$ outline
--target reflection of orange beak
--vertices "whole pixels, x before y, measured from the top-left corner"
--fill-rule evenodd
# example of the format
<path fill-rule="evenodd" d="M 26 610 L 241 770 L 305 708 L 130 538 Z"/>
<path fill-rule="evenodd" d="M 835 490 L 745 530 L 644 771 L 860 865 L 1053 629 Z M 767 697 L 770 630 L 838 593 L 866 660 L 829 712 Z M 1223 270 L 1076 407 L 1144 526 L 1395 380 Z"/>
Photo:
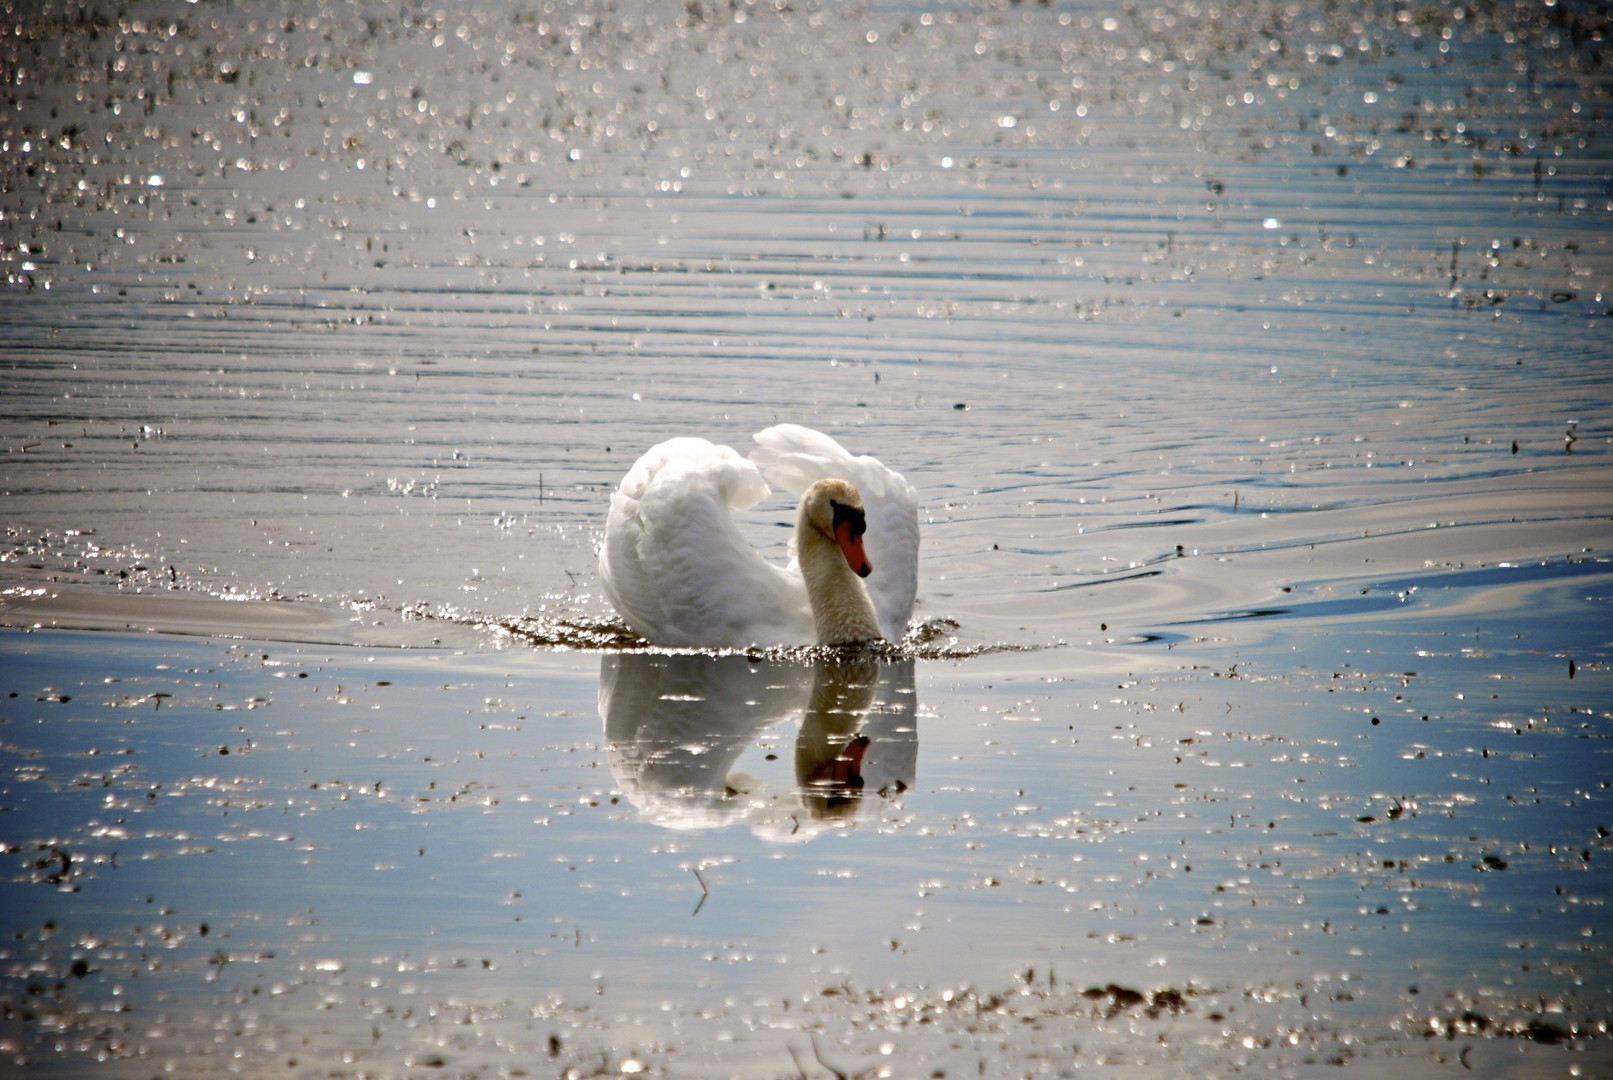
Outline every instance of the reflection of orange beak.
<path fill-rule="evenodd" d="M 863 786 L 861 771 L 863 759 L 872 741 L 867 735 L 859 735 L 852 738 L 837 756 L 820 766 L 807 781 L 811 784 L 846 790 L 860 790 Z"/>
<path fill-rule="evenodd" d="M 872 568 L 864 552 L 862 537 L 853 535 L 850 521 L 843 521 L 835 529 L 835 537 L 851 569 L 860 577 L 866 578 L 871 572 Z"/>

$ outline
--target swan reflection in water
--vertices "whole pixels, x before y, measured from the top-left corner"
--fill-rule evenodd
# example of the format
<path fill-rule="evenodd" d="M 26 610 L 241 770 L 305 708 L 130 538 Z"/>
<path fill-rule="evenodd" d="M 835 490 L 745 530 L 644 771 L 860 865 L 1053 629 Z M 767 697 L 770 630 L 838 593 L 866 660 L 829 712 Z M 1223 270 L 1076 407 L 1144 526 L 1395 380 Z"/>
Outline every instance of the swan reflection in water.
<path fill-rule="evenodd" d="M 896 797 L 913 783 L 918 760 L 913 660 L 886 662 L 854 654 L 821 657 L 810 663 L 699 654 L 608 654 L 602 658 L 599 698 L 610 762 L 617 786 L 646 819 L 670 828 L 700 830 L 744 820 L 758 835 L 781 840 L 810 838 L 828 824 L 853 820 L 866 799 Z M 792 777 L 757 756 L 761 778 L 735 769 L 741 758 L 756 742 L 768 742 L 774 729 L 793 719 L 796 723 Z"/>

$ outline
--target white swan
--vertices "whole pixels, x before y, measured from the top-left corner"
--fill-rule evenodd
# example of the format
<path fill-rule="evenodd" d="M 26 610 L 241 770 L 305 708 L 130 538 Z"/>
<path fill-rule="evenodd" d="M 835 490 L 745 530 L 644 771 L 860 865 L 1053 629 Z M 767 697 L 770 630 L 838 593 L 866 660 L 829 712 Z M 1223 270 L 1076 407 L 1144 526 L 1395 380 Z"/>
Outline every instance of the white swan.
<path fill-rule="evenodd" d="M 604 590 L 630 628 L 657 645 L 684 647 L 764 646 L 848 643 L 878 639 L 901 640 L 910 617 L 917 588 L 917 494 L 904 478 L 869 456 L 854 457 L 827 435 L 796 425 L 779 425 L 757 433 L 750 458 L 700 438 L 675 438 L 651 448 L 634 464 L 612 497 L 599 563 Z M 771 484 L 802 498 L 788 568 L 766 562 L 741 536 L 731 511 L 748 509 L 769 493 Z"/>

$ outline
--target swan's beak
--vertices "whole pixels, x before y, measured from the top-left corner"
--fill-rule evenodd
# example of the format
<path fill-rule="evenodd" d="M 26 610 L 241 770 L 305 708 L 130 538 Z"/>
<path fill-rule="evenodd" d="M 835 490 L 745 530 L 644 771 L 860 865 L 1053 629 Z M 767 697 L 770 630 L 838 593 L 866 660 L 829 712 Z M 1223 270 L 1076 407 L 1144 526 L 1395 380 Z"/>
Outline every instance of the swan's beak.
<path fill-rule="evenodd" d="M 850 567 L 859 577 L 866 578 L 871 572 L 872 568 L 865 554 L 861 536 L 853 534 L 850 521 L 843 521 L 835 527 L 835 537 Z"/>

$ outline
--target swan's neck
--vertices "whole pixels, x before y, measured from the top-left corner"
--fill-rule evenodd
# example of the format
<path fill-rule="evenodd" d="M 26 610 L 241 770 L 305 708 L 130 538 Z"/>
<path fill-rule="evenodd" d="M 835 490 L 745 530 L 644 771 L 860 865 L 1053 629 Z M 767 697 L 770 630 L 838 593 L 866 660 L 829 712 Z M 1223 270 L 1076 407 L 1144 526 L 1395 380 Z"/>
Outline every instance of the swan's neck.
<path fill-rule="evenodd" d="M 797 554 L 815 622 L 817 643 L 821 645 L 852 644 L 882 639 L 875 613 L 862 582 L 851 569 L 837 544 L 810 524 L 804 515 L 797 525 Z"/>

